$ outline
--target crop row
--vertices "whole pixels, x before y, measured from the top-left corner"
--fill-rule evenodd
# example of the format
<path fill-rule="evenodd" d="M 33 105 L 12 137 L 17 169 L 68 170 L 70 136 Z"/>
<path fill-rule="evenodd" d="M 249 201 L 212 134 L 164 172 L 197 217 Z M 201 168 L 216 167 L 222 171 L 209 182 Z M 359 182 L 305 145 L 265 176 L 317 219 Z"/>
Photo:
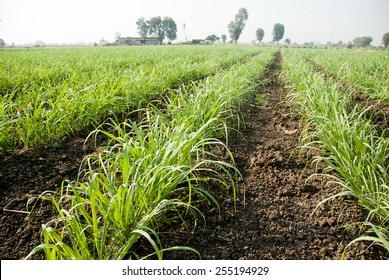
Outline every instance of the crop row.
<path fill-rule="evenodd" d="M 187 47 L 133 48 L 95 48 L 24 50 L 4 50 L 0 52 L 0 153 L 19 148 L 27 148 L 40 144 L 54 144 L 65 137 L 85 128 L 95 128 L 106 119 L 115 115 L 133 110 L 153 99 L 159 99 L 167 89 L 174 88 L 188 82 L 206 77 L 234 64 L 249 58 L 259 52 L 258 48 L 234 48 L 228 47 L 204 48 L 185 46 Z"/>
<path fill-rule="evenodd" d="M 318 64 L 322 66 L 328 71 L 337 75 L 339 79 L 343 80 L 349 84 L 354 86 L 357 90 L 365 93 L 379 101 L 389 102 L 389 71 L 388 62 L 389 56 L 388 52 L 383 51 L 363 52 L 358 52 L 347 50 L 310 50 L 306 51 L 307 56 Z"/>
<path fill-rule="evenodd" d="M 223 186 L 235 199 L 236 193 L 236 180 L 239 172 L 233 165 L 233 158 L 222 138 L 228 138 L 228 121 L 237 117 L 236 108 L 246 95 L 253 91 L 260 76 L 273 55 L 274 50 L 268 49 L 244 63 L 239 63 L 212 76 L 168 91 L 162 98 L 159 105 L 148 104 L 145 108 L 139 109 L 144 119 L 138 123 L 130 120 L 119 123 L 113 121 L 109 130 L 96 129 L 89 137 L 102 133 L 109 137 L 110 141 L 102 152 L 85 160 L 86 169 L 78 182 L 64 182 L 61 189 L 55 192 L 45 192 L 42 197 L 50 197 L 60 217 L 44 225 L 42 233 L 42 243 L 32 251 L 28 258 L 38 251 L 44 250 L 47 259 L 126 259 L 150 257 L 162 258 L 165 251 L 186 249 L 196 251 L 192 248 L 180 247 L 164 248 L 159 238 L 159 230 L 161 226 L 170 222 L 178 224 L 189 217 L 205 218 L 196 206 L 198 201 L 206 201 L 219 207 L 209 189 L 216 186 Z M 138 239 L 146 240 L 152 250 L 147 253 L 137 250 Z M 225 150 L 229 158 L 228 162 L 220 159 L 215 150 Z"/>
<path fill-rule="evenodd" d="M 315 160 L 325 162 L 328 166 L 328 171 L 333 170 L 338 175 L 330 175 L 326 173 L 340 188 L 340 192 L 331 198 L 342 196 L 353 196 L 369 213 L 361 227 L 366 227 L 370 229 L 362 236 L 353 241 L 362 240 L 370 240 L 382 245 L 389 251 L 389 167 L 388 163 L 389 157 L 389 139 L 384 137 L 384 133 L 378 134 L 374 125 L 362 110 L 352 102 L 352 91 L 344 89 L 337 81 L 314 71 L 313 66 L 303 60 L 303 54 L 295 50 L 289 50 L 284 53 L 284 77 L 289 82 L 292 89 L 290 96 L 291 101 L 297 105 L 299 111 L 305 118 L 310 134 L 303 147 L 320 151 L 320 155 Z"/>

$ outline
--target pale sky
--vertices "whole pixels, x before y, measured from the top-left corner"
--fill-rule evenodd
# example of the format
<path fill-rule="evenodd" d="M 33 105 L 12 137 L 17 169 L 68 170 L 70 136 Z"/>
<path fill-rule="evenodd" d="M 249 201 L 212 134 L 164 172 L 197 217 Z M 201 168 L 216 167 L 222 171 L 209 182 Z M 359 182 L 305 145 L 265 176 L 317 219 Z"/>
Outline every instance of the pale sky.
<path fill-rule="evenodd" d="M 249 18 L 239 40 L 242 43 L 249 43 L 255 39 L 255 32 L 258 27 L 265 30 L 265 42 L 272 40 L 272 32 L 274 24 L 279 22 L 285 26 L 285 33 L 284 38 L 290 38 L 292 42 L 302 43 L 311 41 L 325 43 L 329 41 L 334 42 L 341 40 L 345 42 L 352 41 L 355 37 L 368 36 L 373 36 L 372 45 L 380 45 L 384 33 L 389 32 L 389 0 L 236 0 L 138 0 L 134 1 L 128 0 L 0 0 L 0 37 L 8 44 L 32 43 L 39 40 L 49 43 L 60 43 L 97 42 L 103 38 L 113 43 L 117 31 L 123 36 L 138 36 L 136 26 L 137 19 L 141 17 L 149 18 L 155 16 L 168 16 L 174 19 L 178 28 L 177 41 L 185 40 L 182 23 L 186 23 L 186 35 L 188 39 L 202 39 L 209 35 L 214 34 L 218 35 L 225 34 L 229 37 L 227 25 L 242 6 L 248 10 Z"/>

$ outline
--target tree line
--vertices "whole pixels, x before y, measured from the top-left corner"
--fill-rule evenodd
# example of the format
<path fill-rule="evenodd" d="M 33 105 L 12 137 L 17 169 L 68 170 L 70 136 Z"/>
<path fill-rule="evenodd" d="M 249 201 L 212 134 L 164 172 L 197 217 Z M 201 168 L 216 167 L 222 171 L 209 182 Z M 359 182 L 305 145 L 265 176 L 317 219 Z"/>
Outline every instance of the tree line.
<path fill-rule="evenodd" d="M 170 17 L 164 17 L 163 19 L 159 16 L 153 17 L 148 20 L 146 20 L 142 17 L 138 19 L 136 23 L 138 31 L 138 33 L 142 38 L 146 38 L 150 35 L 157 37 L 160 44 L 162 45 L 163 40 L 167 37 L 170 40 L 175 40 L 177 37 L 176 32 L 177 34 L 177 26 L 174 20 Z"/>
<path fill-rule="evenodd" d="M 163 41 L 166 38 L 170 40 L 175 40 L 177 37 L 177 26 L 174 20 L 170 17 L 166 17 L 162 18 L 158 16 L 159 17 L 153 17 L 147 20 L 143 17 L 139 18 L 136 23 L 137 27 L 138 33 L 143 39 L 149 36 L 153 36 L 157 38 L 161 45 Z M 236 45 L 245 27 L 245 24 L 249 17 L 248 12 L 246 8 L 240 8 L 233 21 L 232 21 L 227 25 L 231 40 Z M 285 29 L 284 25 L 278 23 L 274 25 L 273 34 L 273 41 L 278 43 L 283 38 Z M 262 41 L 265 33 L 263 29 L 259 28 L 256 32 L 256 39 L 260 42 Z M 205 39 L 213 44 L 216 41 L 221 39 L 214 34 L 213 34 L 206 37 Z M 221 37 L 224 44 L 227 38 L 227 37 L 224 33 Z M 185 29 L 185 23 L 184 26 Z"/>
<path fill-rule="evenodd" d="M 155 36 L 161 45 L 165 38 L 171 40 L 175 40 L 177 37 L 177 26 L 175 22 L 172 18 L 168 17 L 160 18 L 162 17 L 153 17 L 146 21 L 142 16 L 136 23 L 137 25 L 138 33 L 142 38 L 146 38 L 148 35 Z M 248 20 L 249 16 L 248 12 L 246 8 L 240 8 L 234 19 L 228 25 L 228 30 L 232 43 L 237 44 L 238 41 L 245 27 L 246 21 Z M 361 37 L 354 38 L 352 45 L 351 42 L 347 47 L 362 48 L 369 46 L 373 40 L 371 36 L 365 36 Z M 278 23 L 276 23 L 273 28 L 273 42 L 279 43 L 284 36 L 285 30 L 285 25 Z M 221 39 L 224 44 L 228 38 L 224 33 L 220 38 L 214 34 L 211 34 L 204 39 L 212 44 Z M 262 42 L 265 34 L 265 31 L 261 28 L 257 28 L 255 36 L 256 40 L 260 43 Z M 382 43 L 386 49 L 389 45 L 389 32 L 383 35 Z M 285 39 L 285 43 L 290 44 L 292 40 L 288 39 Z M 192 40 L 197 43 L 201 40 Z M 186 27 L 184 23 L 184 32 Z"/>
<path fill-rule="evenodd" d="M 162 44 L 164 39 L 175 40 L 177 37 L 177 26 L 174 20 L 170 17 L 164 17 L 156 16 L 147 20 L 143 17 L 139 18 L 136 22 L 138 34 L 144 39 L 150 36 L 157 38 L 159 44 Z M 232 43 L 237 44 L 238 41 L 245 27 L 246 21 L 248 20 L 249 16 L 248 12 L 246 8 L 240 8 L 232 21 L 227 26 Z M 346 46 L 349 48 L 363 48 L 369 46 L 373 40 L 371 36 L 356 37 L 351 44 L 351 42 Z M 272 34 L 273 36 L 273 42 L 276 42 L 278 46 L 280 41 L 284 36 L 285 28 L 284 24 L 276 23 L 273 28 Z M 212 44 L 221 39 L 224 44 L 227 39 L 226 35 L 222 33 L 221 38 L 213 34 L 206 37 L 205 40 Z M 261 28 L 257 28 L 255 36 L 256 40 L 260 43 L 262 42 L 265 34 L 264 30 Z M 382 43 L 385 48 L 389 48 L 389 31 L 382 36 Z M 0 48 L 5 46 L 4 40 L 0 38 Z M 289 44 L 291 43 L 290 39 L 285 39 L 285 43 Z M 185 23 L 184 22 L 184 33 L 186 28 Z"/>
<path fill-rule="evenodd" d="M 146 21 L 142 16 L 136 23 L 137 25 L 138 33 L 142 38 L 146 38 L 149 35 L 157 37 L 160 44 L 162 44 L 163 40 L 166 38 L 173 40 L 177 38 L 177 26 L 173 19 L 169 17 L 164 17 L 162 20 L 161 17 L 153 17 Z M 248 12 L 246 8 L 240 8 L 234 19 L 227 26 L 232 43 L 237 44 L 238 41 L 245 27 L 246 21 L 248 20 L 249 16 Z M 358 37 L 348 44 L 348 47 L 361 48 L 369 46 L 373 40 L 371 36 L 365 36 L 361 37 Z M 276 42 L 279 46 L 279 42 L 283 39 L 285 31 L 285 26 L 279 23 L 275 23 L 272 33 L 273 37 L 273 42 Z M 222 34 L 221 38 L 213 34 L 206 37 L 205 40 L 212 44 L 221 39 L 224 44 L 227 39 L 226 34 Z M 261 28 L 257 28 L 255 36 L 256 40 L 260 43 L 262 42 L 265 34 L 265 31 Z M 382 36 L 382 43 L 386 49 L 389 45 L 389 32 Z M 286 44 L 290 44 L 291 40 L 287 38 L 285 41 Z M 193 40 L 196 44 L 201 40 Z M 186 27 L 184 22 L 184 32 Z"/>

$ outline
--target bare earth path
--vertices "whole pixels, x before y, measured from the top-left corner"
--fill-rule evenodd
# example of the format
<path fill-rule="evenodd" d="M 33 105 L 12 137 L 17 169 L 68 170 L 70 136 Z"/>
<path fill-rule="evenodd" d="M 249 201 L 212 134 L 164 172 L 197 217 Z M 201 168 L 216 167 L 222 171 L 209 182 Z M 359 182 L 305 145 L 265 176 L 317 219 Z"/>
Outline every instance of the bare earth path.
<path fill-rule="evenodd" d="M 162 237 L 163 247 L 180 245 L 193 247 L 199 251 L 202 259 L 339 259 L 347 243 L 357 236 L 358 228 L 352 225 L 345 228 L 345 224 L 364 220 L 363 211 L 351 201 L 341 200 L 325 204 L 312 215 L 314 208 L 324 199 L 334 193 L 333 186 L 326 186 L 327 178 L 315 177 L 307 182 L 307 178 L 314 173 L 322 171 L 325 166 L 308 164 L 311 159 L 309 155 L 299 154 L 299 140 L 302 124 L 297 115 L 291 113 L 291 108 L 279 104 L 285 97 L 287 90 L 278 78 L 282 58 L 279 52 L 265 75 L 264 86 L 260 91 L 268 96 L 267 106 L 261 106 L 253 100 L 241 108 L 246 126 L 231 140 L 230 147 L 243 178 L 239 183 L 239 190 L 236 212 L 231 198 L 226 196 L 226 192 L 215 189 L 215 195 L 220 202 L 223 218 L 219 221 L 216 209 L 204 209 L 208 219 L 205 230 L 201 225 L 189 232 L 185 229 L 176 230 Z M 24 257 L 39 243 L 41 224 L 50 220 L 53 214 L 48 204 L 39 207 L 29 218 L 25 213 L 27 200 L 47 190 L 56 190 L 64 179 L 76 180 L 80 163 L 86 154 L 94 152 L 93 145 L 83 147 L 83 138 L 76 138 L 57 148 L 40 147 L 6 159 L 0 157 L 0 259 L 19 259 Z M 360 244 L 351 247 L 346 257 L 350 259 L 382 259 L 384 254 L 375 247 L 370 247 L 366 244 Z M 168 259 L 199 259 L 196 254 L 185 251 L 176 251 L 163 256 Z"/>

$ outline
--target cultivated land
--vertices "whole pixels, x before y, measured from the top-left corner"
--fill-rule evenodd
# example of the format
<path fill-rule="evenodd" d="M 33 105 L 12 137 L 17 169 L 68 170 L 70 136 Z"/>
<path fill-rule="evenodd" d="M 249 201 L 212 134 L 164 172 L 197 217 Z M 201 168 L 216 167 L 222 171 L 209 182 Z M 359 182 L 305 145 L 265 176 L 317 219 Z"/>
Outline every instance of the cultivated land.
<path fill-rule="evenodd" d="M 388 225 L 388 109 L 387 65 L 382 58 L 388 58 L 387 52 L 354 52 L 243 47 L 170 47 L 10 51 L 0 53 L 2 77 L 0 89 L 2 98 L 0 178 L 1 196 L 1 259 L 23 259 L 39 244 L 47 244 L 31 258 L 58 258 L 107 259 L 143 257 L 173 259 L 225 259 L 387 259 Z M 312 105 L 303 96 L 315 96 L 315 92 L 333 99 L 345 97 L 344 119 L 355 125 L 355 119 L 371 119 L 355 127 L 362 130 L 350 144 L 360 145 L 359 140 L 372 139 L 359 147 L 342 150 L 342 139 L 336 139 L 336 149 L 321 130 L 322 123 L 314 120 L 331 119 L 343 112 L 334 109 L 330 117 L 304 110 Z M 358 65 L 359 57 L 376 63 L 367 65 L 359 81 L 352 69 L 363 71 L 363 67 L 348 67 L 344 64 Z M 335 63 L 324 63 L 334 54 L 339 55 L 337 62 L 344 61 L 342 71 L 329 67 Z M 347 245 L 358 236 L 368 236 L 374 240 L 355 242 L 343 253 Z M 100 127 L 100 132 L 89 137 L 89 132 L 104 122 L 111 123 Z M 324 200 L 341 192 L 345 194 L 321 204 Z M 357 103 L 357 114 L 349 118 L 350 112 Z M 325 108 L 332 107 L 331 101 L 322 99 Z M 48 224 L 42 238 L 42 224 Z M 370 154 L 360 147 L 369 147 Z M 330 92 L 341 93 L 334 97 Z"/>

